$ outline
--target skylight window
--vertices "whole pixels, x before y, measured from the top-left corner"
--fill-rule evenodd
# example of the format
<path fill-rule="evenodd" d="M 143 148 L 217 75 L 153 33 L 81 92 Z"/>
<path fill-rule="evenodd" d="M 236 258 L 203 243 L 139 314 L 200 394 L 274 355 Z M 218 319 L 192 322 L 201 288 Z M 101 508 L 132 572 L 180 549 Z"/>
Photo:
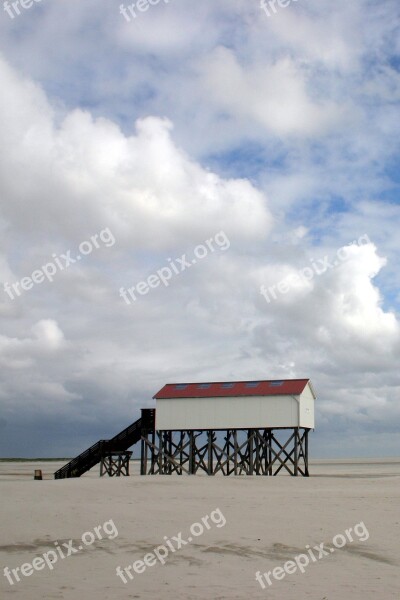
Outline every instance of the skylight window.
<path fill-rule="evenodd" d="M 228 383 L 222 383 L 221 386 L 223 388 L 232 388 L 234 387 L 234 383 L 230 383 L 226 382 Z"/>
<path fill-rule="evenodd" d="M 177 384 L 175 387 L 176 390 L 182 390 L 186 389 L 188 384 Z"/>
<path fill-rule="evenodd" d="M 260 383 L 259 381 L 255 382 L 247 382 L 245 385 L 245 387 L 249 388 L 253 388 L 257 387 Z"/>
<path fill-rule="evenodd" d="M 198 389 L 206 389 L 210 388 L 211 384 L 209 383 L 202 383 L 198 385 Z"/>
<path fill-rule="evenodd" d="M 274 382 L 270 382 L 270 387 L 278 387 L 283 385 L 284 381 L 272 381 Z"/>

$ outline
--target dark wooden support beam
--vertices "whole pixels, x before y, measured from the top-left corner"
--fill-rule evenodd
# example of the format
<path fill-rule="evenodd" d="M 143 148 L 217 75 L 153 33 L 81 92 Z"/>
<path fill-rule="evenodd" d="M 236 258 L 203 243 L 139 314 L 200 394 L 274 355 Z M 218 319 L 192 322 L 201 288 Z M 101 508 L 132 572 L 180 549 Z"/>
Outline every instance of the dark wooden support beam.
<path fill-rule="evenodd" d="M 207 471 L 208 475 L 214 475 L 213 468 L 213 431 L 208 429 L 207 434 L 207 444 L 208 448 L 207 452 L 208 454 L 208 458 Z"/>
<path fill-rule="evenodd" d="M 237 434 L 237 430 L 234 430 L 233 434 L 233 438 L 234 442 L 233 441 L 234 447 L 234 475 L 237 476 L 238 474 L 238 449 Z"/>
<path fill-rule="evenodd" d="M 189 431 L 189 438 L 190 442 L 189 447 L 189 474 L 195 474 L 196 470 L 195 459 L 195 453 L 194 444 L 195 442 L 194 431 Z"/>
<path fill-rule="evenodd" d="M 248 430 L 248 446 L 249 466 L 249 470 L 248 474 L 253 476 L 254 470 L 254 458 L 253 454 L 254 450 L 254 430 Z"/>

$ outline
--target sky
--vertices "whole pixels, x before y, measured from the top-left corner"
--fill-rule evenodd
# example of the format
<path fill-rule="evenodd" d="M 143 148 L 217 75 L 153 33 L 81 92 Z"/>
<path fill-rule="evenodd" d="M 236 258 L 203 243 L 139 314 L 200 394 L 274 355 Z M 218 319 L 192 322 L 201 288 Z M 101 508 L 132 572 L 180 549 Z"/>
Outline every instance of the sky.
<path fill-rule="evenodd" d="M 315 431 L 310 437 L 310 458 L 381 457 L 400 455 L 400 315 L 399 270 L 400 178 L 400 6 L 396 0 L 298 0 L 275 2 L 252 0 L 140 0 L 134 4 L 111 0 L 27 1 L 22 4 L 4 3 L 0 16 L 0 457 L 72 457 L 98 440 L 110 438 L 139 417 L 141 408 L 154 406 L 153 396 L 165 383 L 300 378 L 310 378 L 317 394 Z"/>

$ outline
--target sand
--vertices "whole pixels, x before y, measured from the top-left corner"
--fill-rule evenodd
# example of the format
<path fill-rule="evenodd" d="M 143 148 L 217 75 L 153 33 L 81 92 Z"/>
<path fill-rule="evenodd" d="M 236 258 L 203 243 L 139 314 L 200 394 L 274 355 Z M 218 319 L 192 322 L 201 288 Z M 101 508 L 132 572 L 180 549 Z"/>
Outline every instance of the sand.
<path fill-rule="evenodd" d="M 140 477 L 136 462 L 130 478 L 99 478 L 98 467 L 79 479 L 53 481 L 50 476 L 62 463 L 0 463 L 1 529 L 0 555 L 1 559 L 0 597 L 15 600 L 63 599 L 67 600 L 164 599 L 242 599 L 246 598 L 338 600 L 357 599 L 398 599 L 400 595 L 400 459 L 381 459 L 372 461 L 312 461 L 310 478 L 276 477 L 256 477 L 156 476 Z M 296 572 L 290 574 L 279 568 L 322 543 L 325 553 L 320 559 L 317 549 L 313 550 L 315 558 L 301 573 L 295 561 Z M 51 564 L 52 571 L 43 560 L 36 563 L 42 570 L 30 568 L 33 559 L 49 551 L 57 552 L 56 542 L 66 556 L 70 539 L 74 548 L 84 548 Z M 142 558 L 163 543 L 168 551 L 168 540 L 172 546 L 163 565 L 147 556 L 147 567 Z M 345 544 L 341 550 L 332 544 L 332 538 L 361 523 L 351 543 L 345 536 Z M 3 574 L 4 568 L 17 569 L 25 564 L 26 577 L 18 570 L 19 582 L 11 575 L 13 586 Z M 124 568 L 135 563 L 140 574 L 130 569 L 133 580 L 125 573 L 126 585 L 116 573 L 117 566 Z M 255 578 L 256 571 L 270 573 L 271 586 L 263 579 L 264 590 Z M 33 481 L 34 468 L 44 469 L 45 481 Z M 180 538 L 193 540 L 178 549 Z M 93 531 L 100 526 L 101 541 Z M 336 541 L 339 546 L 344 540 L 339 536 Z"/>

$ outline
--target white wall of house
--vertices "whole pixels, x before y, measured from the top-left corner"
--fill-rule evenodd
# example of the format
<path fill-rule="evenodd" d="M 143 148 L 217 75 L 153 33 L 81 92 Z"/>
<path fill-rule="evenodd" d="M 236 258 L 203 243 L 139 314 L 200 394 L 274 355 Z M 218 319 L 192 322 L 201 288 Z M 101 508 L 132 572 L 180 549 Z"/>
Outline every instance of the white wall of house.
<path fill-rule="evenodd" d="M 304 410 L 299 407 L 299 396 L 280 395 L 274 396 L 263 396 L 202 398 L 156 399 L 156 430 L 215 429 L 229 429 L 283 427 L 313 427 L 314 418 L 313 411 L 313 397 L 305 394 L 304 400 L 305 406 Z M 302 423 L 313 423 L 308 425 Z"/>
<path fill-rule="evenodd" d="M 313 391 L 308 383 L 300 396 L 300 425 L 301 427 L 314 429 L 315 425 L 314 406 L 315 400 Z"/>

